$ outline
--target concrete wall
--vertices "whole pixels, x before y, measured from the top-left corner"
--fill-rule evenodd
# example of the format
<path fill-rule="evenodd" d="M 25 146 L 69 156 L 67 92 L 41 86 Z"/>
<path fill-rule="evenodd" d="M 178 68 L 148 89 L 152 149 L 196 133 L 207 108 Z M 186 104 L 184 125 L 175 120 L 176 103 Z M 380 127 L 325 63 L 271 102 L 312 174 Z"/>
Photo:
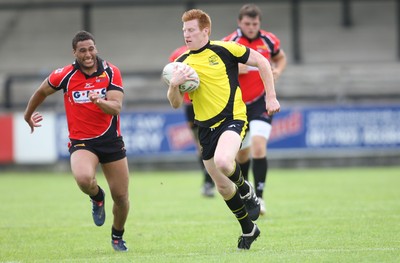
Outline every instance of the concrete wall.
<path fill-rule="evenodd" d="M 301 47 L 304 63 L 350 63 L 383 61 L 396 62 L 396 34 L 395 1 L 354 1 L 352 8 L 354 26 L 350 28 L 341 27 L 341 1 L 332 1 L 321 3 L 314 1 L 303 1 L 301 5 Z M 92 14 L 92 25 L 100 55 L 120 66 L 122 70 L 160 69 L 165 63 L 171 51 L 183 43 L 181 16 L 184 10 L 183 4 L 182 7 L 175 6 L 167 7 L 131 7 L 94 8 Z M 71 40 L 75 32 L 81 29 L 81 9 L 66 9 L 25 10 L 19 11 L 0 11 L 0 71 L 12 73 L 18 71 L 39 72 L 48 71 L 72 61 Z M 282 3 L 274 2 L 259 5 L 264 13 L 263 28 L 271 31 L 281 38 L 283 48 L 292 61 L 290 14 L 290 6 L 286 1 Z M 214 5 L 209 4 L 197 6 L 210 14 L 213 22 L 212 39 L 219 39 L 236 29 L 236 17 L 241 4 L 226 4 Z"/>

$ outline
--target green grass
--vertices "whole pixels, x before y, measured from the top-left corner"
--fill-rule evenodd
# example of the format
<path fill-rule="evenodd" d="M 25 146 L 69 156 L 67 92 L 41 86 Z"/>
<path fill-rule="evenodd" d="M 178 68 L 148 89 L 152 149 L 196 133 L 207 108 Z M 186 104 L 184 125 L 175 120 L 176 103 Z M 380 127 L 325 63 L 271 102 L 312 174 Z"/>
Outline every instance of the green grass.
<path fill-rule="evenodd" d="M 131 210 L 126 227 L 125 238 L 130 249 L 128 253 L 115 253 L 110 246 L 110 231 L 112 219 L 110 194 L 107 188 L 107 218 L 104 227 L 96 227 L 91 220 L 89 199 L 78 189 L 71 174 L 43 173 L 21 173 L 3 172 L 0 176 L 0 262 L 230 262 L 400 262 L 400 167 L 377 168 L 270 170 L 265 196 L 268 215 L 259 219 L 258 224 L 262 232 L 250 251 L 237 251 L 236 247 L 241 228 L 219 195 L 211 200 L 200 196 L 201 177 L 199 171 L 179 172 L 133 172 L 130 183 Z M 98 174 L 99 183 L 106 188 L 104 176 Z"/>

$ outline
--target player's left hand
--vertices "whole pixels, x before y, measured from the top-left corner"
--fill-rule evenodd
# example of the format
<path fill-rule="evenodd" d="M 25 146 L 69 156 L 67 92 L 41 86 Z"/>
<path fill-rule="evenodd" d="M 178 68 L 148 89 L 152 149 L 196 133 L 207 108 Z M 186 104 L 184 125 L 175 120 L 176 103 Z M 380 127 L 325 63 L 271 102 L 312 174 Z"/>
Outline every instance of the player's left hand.
<path fill-rule="evenodd" d="M 273 66 L 272 71 L 275 84 L 278 80 L 281 74 L 281 72 L 274 67 Z"/>
<path fill-rule="evenodd" d="M 97 104 L 101 103 L 102 99 L 99 95 L 91 91 L 89 93 L 89 98 L 92 103 Z"/>

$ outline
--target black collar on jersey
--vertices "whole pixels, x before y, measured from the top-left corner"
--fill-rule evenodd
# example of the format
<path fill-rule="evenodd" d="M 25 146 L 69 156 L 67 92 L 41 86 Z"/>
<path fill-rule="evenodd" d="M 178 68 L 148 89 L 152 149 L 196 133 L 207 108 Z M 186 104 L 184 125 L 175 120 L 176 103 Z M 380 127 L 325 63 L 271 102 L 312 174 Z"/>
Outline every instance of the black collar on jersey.
<path fill-rule="evenodd" d="M 101 58 L 97 57 L 96 56 L 97 64 L 97 69 L 93 74 L 89 75 L 88 75 L 81 70 L 81 66 L 80 65 L 77 61 L 76 59 L 74 63 L 73 64 L 74 68 L 81 71 L 86 77 L 87 78 L 98 76 L 100 76 L 104 71 L 103 60 Z"/>
<path fill-rule="evenodd" d="M 210 41 L 208 41 L 206 45 L 201 48 L 197 50 L 190 50 L 189 54 L 196 54 L 201 52 L 207 48 L 208 47 L 210 47 Z"/>
<path fill-rule="evenodd" d="M 259 38 L 260 38 L 261 34 L 260 30 L 259 32 L 258 30 L 257 36 L 253 39 L 251 39 L 244 34 L 240 27 L 237 28 L 238 35 L 246 39 L 250 42 L 254 41 Z"/>

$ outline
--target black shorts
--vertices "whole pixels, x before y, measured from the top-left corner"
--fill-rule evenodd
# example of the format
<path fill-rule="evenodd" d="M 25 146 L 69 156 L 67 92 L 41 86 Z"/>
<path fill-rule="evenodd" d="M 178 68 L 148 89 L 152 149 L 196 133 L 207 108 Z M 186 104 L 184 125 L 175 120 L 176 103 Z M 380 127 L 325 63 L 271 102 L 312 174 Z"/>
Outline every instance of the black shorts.
<path fill-rule="evenodd" d="M 248 123 L 249 122 L 253 120 L 260 120 L 270 124 L 272 123 L 272 116 L 268 115 L 266 108 L 265 98 L 266 97 L 262 96 L 250 104 L 246 104 L 247 116 Z"/>
<path fill-rule="evenodd" d="M 215 128 L 211 128 L 199 127 L 199 142 L 200 140 L 202 159 L 207 160 L 211 159 L 214 155 L 217 145 L 219 139 L 222 133 L 228 130 L 233 131 L 241 135 L 246 128 L 245 121 L 239 120 L 233 120 L 229 121 L 225 121 L 219 126 Z"/>
<path fill-rule="evenodd" d="M 126 151 L 124 143 L 122 136 L 119 136 L 114 139 L 110 140 L 100 140 L 96 139 L 90 140 L 75 140 L 71 139 L 69 145 L 69 150 L 70 154 L 78 150 L 84 149 L 89 151 L 95 154 L 99 159 L 99 163 L 107 163 L 115 161 L 122 159 L 126 157 Z"/>

